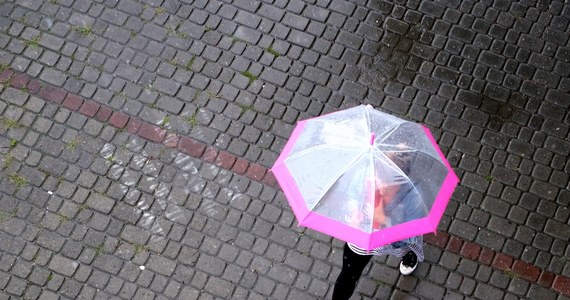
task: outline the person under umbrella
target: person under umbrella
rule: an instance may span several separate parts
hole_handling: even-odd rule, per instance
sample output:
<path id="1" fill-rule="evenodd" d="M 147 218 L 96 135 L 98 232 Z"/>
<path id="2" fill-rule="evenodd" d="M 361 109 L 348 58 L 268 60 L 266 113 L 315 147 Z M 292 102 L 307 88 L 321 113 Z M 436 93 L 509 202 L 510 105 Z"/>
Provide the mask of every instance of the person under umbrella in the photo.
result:
<path id="1" fill-rule="evenodd" d="M 404 257 L 400 268 L 403 274 L 412 273 L 418 261 L 423 261 L 422 240 L 421 235 L 435 231 L 456 186 L 459 180 L 427 127 L 376 110 L 371 106 L 362 105 L 298 122 L 271 170 L 283 191 L 299 225 L 321 232 L 349 243 L 345 247 L 346 260 L 334 292 L 336 300 L 350 297 L 364 268 L 374 254 L 393 254 Z M 363 258 L 355 269 L 355 260 L 350 254 Z"/>
<path id="2" fill-rule="evenodd" d="M 425 215 L 426 207 L 420 200 L 418 191 L 419 187 L 416 183 L 409 182 L 408 176 L 413 155 L 409 152 L 393 152 L 386 155 L 394 163 L 393 167 L 403 174 L 390 184 L 379 182 L 376 177 L 375 186 L 373 228 L 378 229 L 412 220 Z M 357 282 L 366 266 L 374 255 L 383 255 L 388 254 L 397 256 L 402 258 L 399 266 L 400 272 L 404 275 L 409 275 L 415 270 L 419 262 L 424 260 L 422 236 L 415 236 L 370 250 L 362 249 L 351 243 L 346 243 L 343 250 L 343 260 L 342 269 L 336 281 L 332 299 L 336 300 L 349 299 L 353 293 Z M 360 217 L 368 214 L 355 211 L 349 223 L 367 222 Z"/>

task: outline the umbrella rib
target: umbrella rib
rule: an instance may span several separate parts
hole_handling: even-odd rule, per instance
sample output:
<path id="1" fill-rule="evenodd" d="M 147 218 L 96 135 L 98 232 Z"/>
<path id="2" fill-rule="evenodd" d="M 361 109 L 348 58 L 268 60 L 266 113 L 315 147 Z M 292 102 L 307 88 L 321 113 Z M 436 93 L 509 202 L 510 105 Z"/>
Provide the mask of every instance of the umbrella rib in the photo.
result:
<path id="1" fill-rule="evenodd" d="M 410 179 L 407 174 L 402 171 L 392 160 L 388 159 L 388 166 L 395 170 L 398 173 L 406 180 L 413 189 L 415 193 L 419 199 L 423 199 L 416 186 Z M 423 206 L 426 212 L 429 212 L 425 203 L 425 201 L 420 201 Z M 384 155 L 383 153 L 380 154 Z"/>
<path id="2" fill-rule="evenodd" d="M 444 167 L 446 167 L 447 168 L 443 162 L 438 158 L 440 158 L 439 156 L 435 156 L 423 150 L 416 149 L 415 151 L 425 154 L 425 155 L 434 160 Z"/>
<path id="3" fill-rule="evenodd" d="M 322 148 L 340 148 L 350 150 L 360 150 L 359 147 L 352 145 L 343 144 L 339 143 L 340 144 L 323 144 L 310 147 L 311 148 L 304 149 L 293 154 L 286 158 L 286 160 L 289 160 L 294 159 L 305 154 L 306 153 L 321 149 Z"/>
<path id="4" fill-rule="evenodd" d="M 366 109 L 365 112 L 365 119 L 369 135 L 372 134 L 371 121 L 370 123 L 371 118 L 370 117 L 370 113 L 369 109 Z"/>
<path id="5" fill-rule="evenodd" d="M 444 163 L 439 159 L 437 158 L 441 158 L 439 156 L 435 156 L 423 150 L 419 149 L 412 149 L 413 150 L 407 152 L 411 152 L 417 152 L 425 154 L 425 155 L 438 163 L 444 167 L 446 167 Z M 406 152 L 407 151 L 400 151 L 402 152 Z"/>
<path id="6" fill-rule="evenodd" d="M 422 201 L 420 201 L 423 206 L 423 207 L 429 216 L 429 211 L 425 202 L 421 196 L 421 195 L 418 190 L 415 184 L 406 176 L 406 179 L 412 187 L 416 195 L 419 199 L 422 199 Z"/>
<path id="7" fill-rule="evenodd" d="M 365 153 L 365 152 L 358 154 L 350 163 L 346 164 L 346 166 L 341 172 L 337 172 L 340 174 L 332 180 L 330 185 L 323 189 L 324 193 L 318 197 L 320 199 L 315 204 L 310 210 L 312 210 L 318 206 L 323 198 L 334 185 L 346 172 L 349 169 L 353 166 L 355 162 L 359 160 Z"/>
<path id="8" fill-rule="evenodd" d="M 381 134 L 378 138 L 380 142 L 388 138 L 393 132 L 399 128 L 402 123 L 394 125 L 392 128 L 388 128 L 385 132 Z"/>
<path id="9" fill-rule="evenodd" d="M 400 124 L 396 124 L 394 127 L 390 128 L 383 134 L 379 137 L 380 142 L 379 145 L 390 145 L 388 144 L 382 144 L 382 141 L 386 139 L 391 135 L 399 128 L 401 124 L 403 124 L 405 123 L 400 123 Z M 438 156 L 434 156 L 434 154 L 431 154 L 423 150 L 413 148 L 415 149 L 412 150 L 423 153 L 428 156 L 432 158 L 441 163 L 438 159 Z"/>
<path id="10" fill-rule="evenodd" d="M 393 152 L 417 152 L 422 153 L 428 157 L 434 160 L 444 167 L 446 167 L 445 165 L 440 159 L 439 155 L 432 153 L 430 153 L 422 149 L 412 148 L 406 148 L 404 149 L 384 150 L 380 150 L 382 153 L 386 151 Z M 377 148 L 379 148 L 383 146 L 388 147 L 392 147 L 395 145 L 389 144 L 385 144 L 379 143 Z M 387 135 L 386 138 L 388 137 Z"/>

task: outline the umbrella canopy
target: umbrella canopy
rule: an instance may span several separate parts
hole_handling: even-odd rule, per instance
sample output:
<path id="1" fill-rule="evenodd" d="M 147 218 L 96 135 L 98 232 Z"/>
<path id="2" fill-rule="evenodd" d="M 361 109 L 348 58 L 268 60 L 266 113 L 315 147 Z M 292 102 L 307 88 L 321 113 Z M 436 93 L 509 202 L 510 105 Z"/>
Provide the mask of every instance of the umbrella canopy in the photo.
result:
<path id="1" fill-rule="evenodd" d="M 361 248 L 369 249 L 422 234 L 435 231 L 453 191 L 459 181 L 427 127 L 378 111 L 370 106 L 361 105 L 353 108 L 298 122 L 289 140 L 272 168 L 273 172 L 287 199 L 300 225 L 305 226 L 354 244 Z"/>

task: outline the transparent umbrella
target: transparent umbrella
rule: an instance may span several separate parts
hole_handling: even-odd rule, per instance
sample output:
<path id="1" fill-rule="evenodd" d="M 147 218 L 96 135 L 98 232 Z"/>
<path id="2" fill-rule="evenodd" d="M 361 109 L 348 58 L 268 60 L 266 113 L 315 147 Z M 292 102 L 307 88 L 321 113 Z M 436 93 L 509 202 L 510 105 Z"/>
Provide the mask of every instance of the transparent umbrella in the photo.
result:
<path id="1" fill-rule="evenodd" d="M 453 191 L 459 181 L 427 127 L 381 112 L 369 106 L 363 105 L 299 122 L 272 169 L 300 225 L 305 226 L 354 244 L 365 249 L 369 249 L 422 234 L 435 231 Z"/>

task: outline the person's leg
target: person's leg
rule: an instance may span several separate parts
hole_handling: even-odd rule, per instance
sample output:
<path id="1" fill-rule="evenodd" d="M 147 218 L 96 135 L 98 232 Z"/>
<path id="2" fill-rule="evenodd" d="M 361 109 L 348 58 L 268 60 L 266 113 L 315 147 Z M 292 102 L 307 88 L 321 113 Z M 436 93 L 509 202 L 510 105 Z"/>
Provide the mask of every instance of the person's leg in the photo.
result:
<path id="1" fill-rule="evenodd" d="M 332 300 L 345 300 L 350 298 L 354 291 L 356 284 L 362 273 L 372 256 L 370 255 L 360 255 L 353 252 L 346 243 L 343 252 L 343 264 L 342 269 L 337 279 L 333 292 Z"/>

